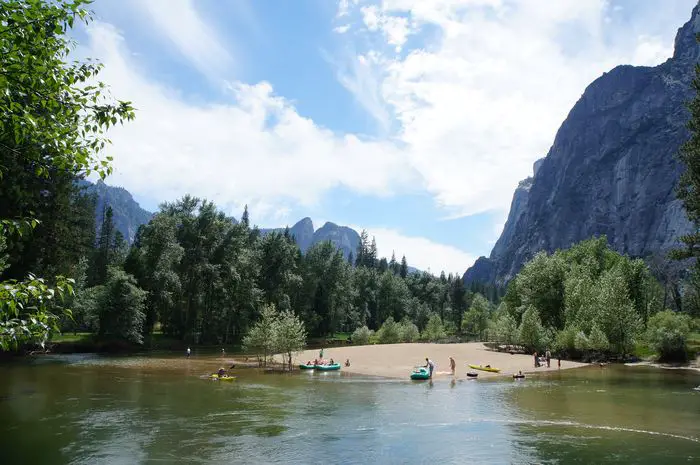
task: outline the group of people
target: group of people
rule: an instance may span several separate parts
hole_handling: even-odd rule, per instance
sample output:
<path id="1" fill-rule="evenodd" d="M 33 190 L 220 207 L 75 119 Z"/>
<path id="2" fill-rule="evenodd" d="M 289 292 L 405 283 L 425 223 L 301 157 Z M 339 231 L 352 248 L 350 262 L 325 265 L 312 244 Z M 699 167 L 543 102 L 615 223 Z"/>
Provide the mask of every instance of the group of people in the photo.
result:
<path id="1" fill-rule="evenodd" d="M 544 356 L 540 356 L 536 351 L 534 354 L 534 364 L 535 368 L 541 367 L 543 363 L 546 363 L 547 368 L 550 368 L 551 364 L 551 353 L 549 349 L 546 349 Z M 561 368 L 561 358 L 559 357 L 557 358 L 558 368 Z"/>
<path id="2" fill-rule="evenodd" d="M 328 361 L 327 361 L 323 358 L 324 350 L 325 349 L 321 348 L 319 353 L 319 357 L 313 361 L 313 365 L 315 366 L 320 365 L 334 365 L 335 363 L 333 358 L 332 358 Z M 344 366 L 346 367 L 350 367 L 350 362 L 349 358 L 345 360 Z M 312 363 L 311 361 L 307 361 L 307 365 L 311 365 Z"/>
<path id="3" fill-rule="evenodd" d="M 321 358 L 318 358 L 314 359 L 313 364 L 314 366 L 323 365 L 334 365 L 335 363 L 333 358 L 329 359 L 328 361 Z M 312 365 L 312 361 L 307 361 L 307 365 Z M 349 361 L 345 363 L 348 363 L 346 366 L 350 366 L 349 365 Z"/>

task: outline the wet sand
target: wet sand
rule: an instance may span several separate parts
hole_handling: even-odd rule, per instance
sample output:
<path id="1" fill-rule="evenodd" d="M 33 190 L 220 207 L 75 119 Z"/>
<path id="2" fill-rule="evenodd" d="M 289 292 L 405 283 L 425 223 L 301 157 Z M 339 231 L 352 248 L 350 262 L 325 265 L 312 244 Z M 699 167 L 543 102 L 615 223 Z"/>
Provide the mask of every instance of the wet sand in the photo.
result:
<path id="1" fill-rule="evenodd" d="M 436 365 L 433 378 L 451 376 L 449 357 L 454 357 L 456 364 L 455 376 L 464 377 L 468 371 L 473 371 L 467 364 L 484 365 L 502 369 L 499 374 L 478 370 L 479 377 L 509 376 L 520 371 L 524 373 L 535 373 L 558 370 L 556 358 L 551 360 L 551 368 L 544 366 L 534 368 L 534 360 L 531 355 L 517 354 L 511 355 L 507 353 L 490 351 L 481 343 L 440 344 L 422 343 L 399 344 L 355 346 L 324 349 L 324 358 L 328 360 L 333 358 L 335 362 L 341 363 L 343 371 L 352 373 L 393 378 L 407 378 L 414 367 L 418 365 L 425 365 L 425 358 L 429 357 Z M 305 351 L 294 356 L 295 365 L 312 361 L 319 356 L 319 349 Z M 561 369 L 581 367 L 587 364 L 562 360 Z M 351 366 L 345 368 L 344 363 L 349 357 Z"/>

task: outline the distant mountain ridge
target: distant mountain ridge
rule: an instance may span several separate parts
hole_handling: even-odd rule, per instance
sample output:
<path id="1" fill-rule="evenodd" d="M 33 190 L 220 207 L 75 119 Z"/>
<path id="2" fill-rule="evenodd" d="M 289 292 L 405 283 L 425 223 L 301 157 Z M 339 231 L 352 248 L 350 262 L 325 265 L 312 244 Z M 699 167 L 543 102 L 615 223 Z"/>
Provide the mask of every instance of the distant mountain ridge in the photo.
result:
<path id="1" fill-rule="evenodd" d="M 80 185 L 85 188 L 85 194 L 94 194 L 96 198 L 95 216 L 96 226 L 99 230 L 102 222 L 104 208 L 108 206 L 112 207 L 115 226 L 124 236 L 130 245 L 132 244 L 139 226 L 146 224 L 153 218 L 154 214 L 142 208 L 125 188 L 108 185 L 101 180 L 94 183 L 87 181 L 80 181 Z M 302 253 L 304 253 L 314 245 L 322 242 L 329 241 L 342 252 L 346 260 L 352 252 L 355 257 L 360 241 L 360 234 L 350 227 L 338 225 L 332 222 L 327 222 L 316 231 L 311 218 L 305 217 L 289 228 L 289 232 L 294 238 Z M 264 235 L 274 232 L 283 233 L 286 228 L 259 228 L 260 234 Z M 416 268 L 409 266 L 409 273 L 421 272 Z M 238 221 L 234 217 L 232 221 Z"/>
<path id="2" fill-rule="evenodd" d="M 329 241 L 337 248 L 342 251 L 346 259 L 352 253 L 354 256 L 360 243 L 360 236 L 354 229 L 344 226 L 340 226 L 331 222 L 326 222 L 319 230 L 314 230 L 314 226 L 312 221 L 309 217 L 305 217 L 289 228 L 290 235 L 293 236 L 302 253 L 304 253 L 314 245 L 322 242 Z M 282 233 L 287 228 L 263 228 L 259 231 L 264 235 L 274 232 Z"/>

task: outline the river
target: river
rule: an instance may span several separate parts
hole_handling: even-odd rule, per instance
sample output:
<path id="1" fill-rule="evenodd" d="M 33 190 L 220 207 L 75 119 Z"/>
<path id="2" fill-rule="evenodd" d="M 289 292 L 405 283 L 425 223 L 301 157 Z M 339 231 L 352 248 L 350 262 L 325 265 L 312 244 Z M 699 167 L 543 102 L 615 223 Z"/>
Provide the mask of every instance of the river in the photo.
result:
<path id="1" fill-rule="evenodd" d="M 380 463 L 384 464 L 521 463 L 700 463 L 700 390 L 700 374 L 687 371 L 624 366 L 590 367 L 545 374 L 519 381 L 499 380 L 436 379 L 433 383 L 380 379 L 337 373 L 264 374 L 252 369 L 237 370 L 237 382 L 216 382 L 199 378 L 219 365 L 216 360 L 151 357 L 107 358 L 89 355 L 75 356 L 46 356 L 0 366 L 0 453 L 3 464 L 49 464 L 264 463 Z"/>

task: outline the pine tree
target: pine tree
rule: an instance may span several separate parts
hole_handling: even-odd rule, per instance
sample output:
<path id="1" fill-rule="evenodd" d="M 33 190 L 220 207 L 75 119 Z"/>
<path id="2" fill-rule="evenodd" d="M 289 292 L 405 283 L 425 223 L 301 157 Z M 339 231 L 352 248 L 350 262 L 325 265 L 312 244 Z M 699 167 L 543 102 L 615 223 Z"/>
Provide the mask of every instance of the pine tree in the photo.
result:
<path id="1" fill-rule="evenodd" d="M 367 267 L 370 268 L 376 268 L 377 266 L 377 240 L 372 235 L 372 243 L 369 247 L 369 255 L 367 258 Z"/>
<path id="2" fill-rule="evenodd" d="M 244 207 L 244 210 L 241 219 L 241 223 L 247 227 L 247 228 L 250 227 L 249 215 L 247 203 Z"/>
<path id="3" fill-rule="evenodd" d="M 408 268 L 407 261 L 405 255 L 402 258 L 401 262 L 399 275 L 403 278 L 406 278 L 408 274 Z"/>
<path id="4" fill-rule="evenodd" d="M 399 273 L 399 265 L 396 260 L 395 253 L 393 250 L 392 253 L 391 259 L 389 262 L 389 270 L 396 275 L 400 274 Z"/>
<path id="5" fill-rule="evenodd" d="M 111 206 L 106 206 L 103 212 L 103 219 L 95 252 L 93 262 L 93 269 L 91 275 L 91 285 L 99 285 L 105 283 L 107 279 L 107 271 L 110 264 L 113 251 L 115 234 L 115 228 L 113 220 L 113 211 Z"/>
<path id="6" fill-rule="evenodd" d="M 388 270 L 388 263 L 386 259 L 387 258 L 381 258 L 378 263 L 378 271 L 380 274 L 383 273 Z"/>
<path id="7" fill-rule="evenodd" d="M 356 267 L 366 267 L 368 259 L 369 251 L 369 237 L 367 231 L 363 229 L 360 234 L 360 241 L 357 248 L 357 252 L 356 259 L 355 263 Z"/>
<path id="8" fill-rule="evenodd" d="M 128 253 L 129 248 L 128 244 L 120 230 L 116 230 L 112 241 L 109 260 L 109 265 L 123 266 L 125 260 Z"/>

